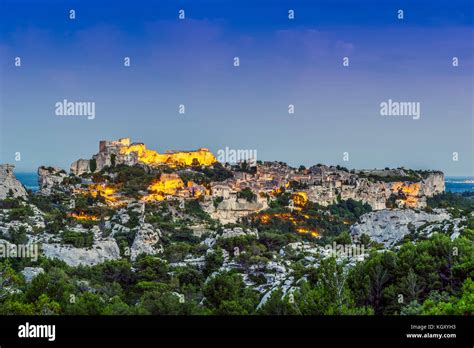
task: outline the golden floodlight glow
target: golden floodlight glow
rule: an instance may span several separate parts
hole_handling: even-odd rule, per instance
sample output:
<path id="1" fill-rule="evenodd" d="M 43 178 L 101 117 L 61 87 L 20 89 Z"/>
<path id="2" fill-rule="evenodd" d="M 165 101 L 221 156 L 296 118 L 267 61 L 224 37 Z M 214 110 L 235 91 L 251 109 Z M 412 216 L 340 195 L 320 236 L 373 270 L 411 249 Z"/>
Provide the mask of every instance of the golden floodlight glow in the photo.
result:
<path id="1" fill-rule="evenodd" d="M 100 194 L 100 196 L 104 198 L 107 203 L 112 203 L 117 201 L 117 197 L 115 197 L 116 191 L 115 187 L 108 186 L 104 184 L 92 184 L 88 186 L 88 190 L 91 195 L 95 198 Z"/>
<path id="2" fill-rule="evenodd" d="M 100 219 L 97 216 L 93 215 L 89 215 L 82 212 L 78 214 L 74 213 L 69 214 L 69 216 L 77 220 L 91 220 L 96 221 Z"/>
<path id="3" fill-rule="evenodd" d="M 138 159 L 141 162 L 148 165 L 160 165 L 165 164 L 173 167 L 178 165 L 183 166 L 200 165 L 209 166 L 217 162 L 215 157 L 208 149 L 204 148 L 199 149 L 196 151 L 174 152 L 160 154 L 156 151 L 147 149 L 144 144 L 133 144 L 129 146 L 124 146 L 120 148 L 120 154 L 129 154 L 134 152 L 137 153 Z"/>
<path id="4" fill-rule="evenodd" d="M 185 189 L 185 185 L 181 178 L 176 174 L 161 174 L 160 179 L 153 182 L 148 188 L 151 193 L 141 198 L 142 201 L 160 201 L 164 200 L 166 196 L 176 196 L 180 190 Z"/>
<path id="5" fill-rule="evenodd" d="M 297 227 L 296 230 L 298 233 L 305 234 L 309 234 L 313 237 L 319 237 L 319 233 L 315 229 L 311 229 L 304 227 Z"/>
<path id="6" fill-rule="evenodd" d="M 270 223 L 270 219 L 275 217 L 280 218 L 284 220 L 290 221 L 295 227 L 296 232 L 303 234 L 309 234 L 313 237 L 317 238 L 320 236 L 319 232 L 315 229 L 302 226 L 300 224 L 304 224 L 304 220 L 309 218 L 309 216 L 305 214 L 302 219 L 296 219 L 292 214 L 288 213 L 276 213 L 272 214 L 264 213 L 257 216 L 261 223 L 266 224 Z"/>
<path id="7" fill-rule="evenodd" d="M 106 205 L 112 205 L 116 206 L 116 205 L 120 204 L 119 199 L 117 195 L 117 190 L 115 187 L 104 184 L 90 184 L 85 188 L 74 189 L 74 193 L 77 193 L 83 195 L 90 195 L 95 198 L 100 195 L 105 201 Z"/>
<path id="8" fill-rule="evenodd" d="M 308 202 L 308 196 L 306 192 L 302 191 L 298 191 L 298 192 L 293 193 L 291 197 L 294 203 L 297 207 L 304 207 Z"/>
<path id="9" fill-rule="evenodd" d="M 391 192 L 402 192 L 406 197 L 406 199 L 400 199 L 396 201 L 407 207 L 416 207 L 418 202 L 418 196 L 420 191 L 421 185 L 420 183 L 406 184 L 402 182 L 396 182 L 392 184 Z"/>

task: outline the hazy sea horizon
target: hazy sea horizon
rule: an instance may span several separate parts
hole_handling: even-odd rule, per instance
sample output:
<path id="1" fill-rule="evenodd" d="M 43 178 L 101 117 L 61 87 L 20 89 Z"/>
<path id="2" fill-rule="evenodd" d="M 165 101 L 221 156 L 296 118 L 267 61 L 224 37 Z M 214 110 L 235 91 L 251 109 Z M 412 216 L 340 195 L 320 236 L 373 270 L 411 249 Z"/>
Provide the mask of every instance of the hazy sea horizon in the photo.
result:
<path id="1" fill-rule="evenodd" d="M 474 192 L 474 176 L 446 176 L 445 178 L 446 192 Z M 38 177 L 37 173 L 33 172 L 19 172 L 14 174 L 20 182 L 28 189 L 32 190 L 33 192 L 39 189 L 38 181 Z M 472 182 L 465 182 L 470 181 Z"/>

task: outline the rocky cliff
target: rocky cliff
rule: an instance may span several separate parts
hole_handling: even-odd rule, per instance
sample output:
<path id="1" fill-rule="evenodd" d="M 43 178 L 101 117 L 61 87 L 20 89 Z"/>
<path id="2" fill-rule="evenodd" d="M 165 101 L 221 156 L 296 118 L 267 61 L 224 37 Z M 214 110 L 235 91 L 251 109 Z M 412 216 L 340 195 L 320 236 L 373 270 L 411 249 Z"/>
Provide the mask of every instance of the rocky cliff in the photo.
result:
<path id="1" fill-rule="evenodd" d="M 243 198 L 239 198 L 235 195 L 231 195 L 218 204 L 217 207 L 214 207 L 212 200 L 207 200 L 201 204 L 204 210 L 214 219 L 219 220 L 222 224 L 235 223 L 241 218 L 251 214 L 268 208 L 267 199 L 259 197 L 254 201 L 250 202 Z"/>
<path id="2" fill-rule="evenodd" d="M 353 184 L 336 183 L 328 185 L 320 185 L 310 186 L 307 191 L 309 200 L 316 202 L 322 205 L 328 205 L 336 201 L 338 196 L 344 200 L 350 199 L 359 200 L 370 205 L 375 210 L 385 209 L 388 205 L 392 204 L 397 207 L 417 208 L 418 209 L 426 207 L 426 198 L 445 191 L 445 187 L 444 178 L 444 174 L 440 172 L 432 172 L 418 182 L 402 181 L 384 182 L 386 181 L 372 181 L 366 178 L 357 178 Z"/>
<path id="3" fill-rule="evenodd" d="M 360 222 L 351 226 L 350 230 L 353 237 L 359 237 L 363 234 L 367 235 L 375 242 L 384 244 L 385 247 L 391 247 L 401 240 L 407 235 L 414 232 L 423 225 L 450 220 L 451 216 L 445 211 L 441 210 L 430 213 L 422 211 L 418 212 L 411 209 L 386 209 L 366 214 L 360 217 Z"/>
<path id="4" fill-rule="evenodd" d="M 59 244 L 52 244 L 46 243 L 42 244 L 43 255 L 48 258 L 57 258 L 63 261 L 70 266 L 75 267 L 82 265 L 90 266 L 102 263 L 108 260 L 113 260 L 120 259 L 120 250 L 115 240 L 111 238 L 107 239 L 99 240 L 94 241 L 94 245 L 90 248 L 76 248 L 69 245 Z"/>
<path id="5" fill-rule="evenodd" d="M 21 198 L 25 198 L 28 195 L 26 190 L 20 182 L 16 178 L 13 173 L 14 165 L 6 164 L 0 164 L 0 199 L 4 199 L 10 196 Z"/>
<path id="6" fill-rule="evenodd" d="M 74 174 L 75 175 L 79 176 L 90 171 L 90 160 L 82 159 L 80 159 L 73 162 L 70 167 L 70 172 Z"/>
<path id="7" fill-rule="evenodd" d="M 51 194 L 52 190 L 62 184 L 63 180 L 67 175 L 65 171 L 60 168 L 56 167 L 46 167 L 42 166 L 38 168 L 38 180 L 40 191 L 40 193 L 48 195 Z"/>

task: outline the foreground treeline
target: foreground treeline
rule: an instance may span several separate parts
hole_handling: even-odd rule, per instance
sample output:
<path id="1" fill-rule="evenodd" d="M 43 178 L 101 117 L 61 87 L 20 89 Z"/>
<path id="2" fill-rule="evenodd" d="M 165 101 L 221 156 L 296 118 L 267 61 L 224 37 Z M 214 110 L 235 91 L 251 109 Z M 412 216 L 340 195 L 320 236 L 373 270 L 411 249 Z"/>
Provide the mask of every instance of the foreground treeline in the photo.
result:
<path id="1" fill-rule="evenodd" d="M 0 314 L 83 315 L 132 315 L 136 314 L 203 315 L 213 314 L 224 315 L 258 314 L 275 315 L 384 314 L 435 314 L 464 315 L 474 313 L 474 250 L 471 234 L 466 234 L 452 241 L 447 235 L 435 234 L 428 239 L 415 243 L 407 242 L 395 251 L 373 251 L 370 256 L 353 267 L 346 267 L 331 258 L 323 260 L 319 268 L 294 267 L 294 276 L 298 286 L 285 294 L 277 288 L 260 307 L 262 295 L 246 285 L 237 270 L 216 272 L 222 263 L 222 258 L 218 253 L 210 254 L 202 270 L 190 266 L 170 268 L 169 263 L 155 256 L 143 256 L 133 263 L 127 260 L 111 261 L 96 266 L 72 268 L 57 260 L 40 259 L 37 264 L 46 270 L 27 284 L 19 271 L 26 265 L 24 260 L 9 259 L 0 261 Z"/>

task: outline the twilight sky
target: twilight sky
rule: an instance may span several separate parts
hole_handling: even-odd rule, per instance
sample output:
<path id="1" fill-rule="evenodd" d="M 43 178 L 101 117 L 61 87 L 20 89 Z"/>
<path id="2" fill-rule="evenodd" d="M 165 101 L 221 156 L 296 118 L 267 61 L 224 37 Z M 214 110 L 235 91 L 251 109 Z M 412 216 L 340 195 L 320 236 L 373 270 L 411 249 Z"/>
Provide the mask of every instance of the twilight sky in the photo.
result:
<path id="1" fill-rule="evenodd" d="M 447 175 L 474 175 L 473 108 L 474 42 L 473 0 L 428 1 L 424 0 L 353 0 L 299 1 L 255 0 L 67 1 L 1 0 L 0 10 L 0 163 L 14 163 L 18 171 L 35 171 L 39 165 L 53 165 L 69 169 L 70 163 L 79 158 L 89 158 L 97 152 L 99 140 L 128 136 L 160 152 L 170 149 L 185 150 L 207 147 L 215 153 L 220 149 L 256 149 L 260 160 L 281 160 L 293 165 L 338 164 L 351 168 L 400 167 L 443 170 Z M 96 117 L 91 121 L 85 116 L 56 116 L 55 103 L 63 100 L 96 102 Z M 421 118 L 416 120 L 409 116 L 380 116 L 380 103 L 390 100 L 421 103 Z M 123 67 L 123 57 L 131 57 L 131 67 Z M 179 9 L 185 9 L 186 20 L 178 20 Z M 342 57 L 350 57 L 350 67 L 343 67 Z M 76 10 L 76 20 L 69 20 L 69 9 Z M 295 20 L 288 20 L 288 9 L 295 10 Z M 180 103 L 187 107 L 184 116 L 177 111 Z M 452 67 L 452 57 L 459 57 L 459 67 Z M 295 114 L 288 114 L 288 104 L 295 104 Z M 398 9 L 404 10 L 404 20 L 397 20 Z M 240 67 L 233 67 L 234 57 L 240 57 Z M 21 67 L 15 67 L 15 57 L 21 57 Z M 21 161 L 15 161 L 15 152 L 21 152 Z M 343 152 L 349 152 L 349 161 L 343 161 Z M 459 161 L 453 161 L 453 152 L 459 153 Z"/>

